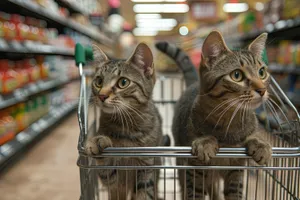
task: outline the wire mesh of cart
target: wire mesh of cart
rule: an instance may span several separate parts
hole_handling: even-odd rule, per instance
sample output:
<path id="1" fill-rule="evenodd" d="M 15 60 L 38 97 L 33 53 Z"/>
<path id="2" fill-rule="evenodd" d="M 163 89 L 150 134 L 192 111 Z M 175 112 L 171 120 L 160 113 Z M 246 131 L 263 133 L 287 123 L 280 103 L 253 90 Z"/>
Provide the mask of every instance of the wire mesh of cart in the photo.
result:
<path id="1" fill-rule="evenodd" d="M 176 158 L 192 159 L 191 147 L 181 147 L 177 146 L 161 147 L 155 147 L 117 148 L 119 147 L 106 148 L 102 154 L 94 157 L 87 156 L 84 151 L 84 143 L 88 133 L 94 132 L 98 129 L 99 109 L 95 106 L 89 106 L 89 87 L 88 78 L 82 65 L 78 64 L 81 77 L 80 100 L 78 110 L 78 119 L 80 127 L 80 132 L 78 144 L 79 157 L 77 163 L 80 169 L 81 200 L 97 200 L 134 199 L 127 183 L 131 180 L 137 179 L 137 171 L 150 169 L 154 171 L 154 184 L 158 184 L 155 190 L 153 199 L 175 200 L 176 199 L 199 199 L 194 194 L 192 198 L 187 198 L 187 184 L 185 179 L 182 186 L 179 183 L 178 173 L 182 172 L 186 174 L 187 170 L 192 170 L 194 178 L 197 171 L 202 171 L 211 170 L 215 171 L 230 170 L 242 170 L 244 173 L 244 199 L 255 200 L 300 200 L 300 149 L 299 116 L 297 110 L 281 89 L 275 80 L 272 77 L 269 91 L 275 103 L 257 114 L 260 121 L 271 134 L 269 136 L 273 144 L 273 148 L 272 161 L 266 166 L 259 166 L 251 162 L 251 158 L 247 156 L 245 148 L 220 148 L 216 156 L 218 158 L 226 158 L 230 159 L 243 158 L 248 160 L 247 165 L 243 166 L 198 166 L 176 165 Z M 163 119 L 163 132 L 171 137 L 171 143 L 174 144 L 171 131 L 174 104 L 186 87 L 181 74 L 159 74 L 154 88 L 153 97 Z M 95 164 L 95 159 L 100 157 L 107 159 L 117 159 L 121 158 L 132 159 L 138 157 L 154 157 L 163 159 L 162 165 L 156 166 L 113 166 L 99 165 Z M 118 182 L 118 174 L 122 172 L 126 174 L 125 178 L 126 196 L 120 195 L 118 189 L 103 185 L 98 177 L 97 170 L 112 170 L 116 170 Z M 225 184 L 221 179 L 217 184 L 221 191 Z M 206 199 L 215 199 L 211 196 L 206 195 Z M 218 199 L 225 199 L 221 195 Z M 193 194 L 196 188 L 194 184 L 194 189 Z M 131 175 L 135 173 L 135 177 Z"/>

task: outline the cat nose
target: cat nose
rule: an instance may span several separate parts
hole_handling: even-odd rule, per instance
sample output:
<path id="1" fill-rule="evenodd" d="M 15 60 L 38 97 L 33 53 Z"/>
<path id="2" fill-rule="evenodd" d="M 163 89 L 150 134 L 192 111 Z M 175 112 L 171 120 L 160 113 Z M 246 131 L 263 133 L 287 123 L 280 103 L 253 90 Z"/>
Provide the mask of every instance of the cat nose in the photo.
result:
<path id="1" fill-rule="evenodd" d="M 100 93 L 99 97 L 102 102 L 103 102 L 110 96 L 106 95 L 101 95 Z"/>
<path id="2" fill-rule="evenodd" d="M 263 96 L 265 94 L 266 90 L 265 88 L 262 88 L 254 90 L 259 94 L 261 95 L 259 96 Z"/>

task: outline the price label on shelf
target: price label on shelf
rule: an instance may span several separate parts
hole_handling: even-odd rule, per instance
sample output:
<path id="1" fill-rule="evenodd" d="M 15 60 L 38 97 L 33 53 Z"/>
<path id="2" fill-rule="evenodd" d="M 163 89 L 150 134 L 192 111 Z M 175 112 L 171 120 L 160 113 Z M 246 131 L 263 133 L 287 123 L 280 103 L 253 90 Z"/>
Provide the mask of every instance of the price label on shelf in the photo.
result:
<path id="1" fill-rule="evenodd" d="M 21 143 L 28 143 L 26 142 L 30 141 L 31 137 L 30 135 L 24 132 L 19 132 L 21 133 L 17 134 L 16 138 L 18 142 L 19 141 Z"/>
<path id="2" fill-rule="evenodd" d="M 39 8 L 40 10 L 40 6 L 36 3 L 32 1 L 17 0 L 18 2 L 23 4 L 24 6 L 29 7 L 32 9 L 38 10 Z"/>
<path id="3" fill-rule="evenodd" d="M 14 153 L 14 149 L 13 146 L 7 143 L 8 144 L 4 144 L 2 145 L 0 150 L 3 155 L 5 156 L 9 156 Z"/>
<path id="4" fill-rule="evenodd" d="M 24 49 L 24 48 L 20 43 L 16 41 L 12 41 L 11 44 L 11 45 L 15 50 L 19 51 L 23 51 Z"/>
<path id="5" fill-rule="evenodd" d="M 13 91 L 14 97 L 18 100 L 23 100 L 27 95 L 27 91 L 21 89 L 17 89 Z"/>
<path id="6" fill-rule="evenodd" d="M 29 85 L 29 90 L 34 93 L 38 92 L 39 89 L 37 85 L 32 83 L 32 84 Z"/>
<path id="7" fill-rule="evenodd" d="M 46 129 L 48 125 L 48 122 L 46 120 L 42 119 L 41 118 L 38 122 L 41 129 Z"/>
<path id="8" fill-rule="evenodd" d="M 44 87 L 44 81 L 40 80 L 36 82 L 37 87 L 41 89 L 45 88 Z"/>
<path id="9" fill-rule="evenodd" d="M 8 45 L 6 41 L 2 39 L 0 39 L 0 48 L 5 49 L 9 46 Z"/>
<path id="10" fill-rule="evenodd" d="M 32 130 L 37 133 L 39 133 L 41 130 L 41 128 L 39 124 L 38 123 L 34 123 L 33 125 L 32 123 Z"/>

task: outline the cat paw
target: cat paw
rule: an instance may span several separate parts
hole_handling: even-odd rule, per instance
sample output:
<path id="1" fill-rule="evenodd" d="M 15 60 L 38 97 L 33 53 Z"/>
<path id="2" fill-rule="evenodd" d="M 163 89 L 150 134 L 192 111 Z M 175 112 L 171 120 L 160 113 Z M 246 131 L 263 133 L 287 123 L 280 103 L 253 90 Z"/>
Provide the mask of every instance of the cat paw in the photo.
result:
<path id="1" fill-rule="evenodd" d="M 251 139 L 253 140 L 249 140 L 246 144 L 248 155 L 252 156 L 252 157 L 259 165 L 263 165 L 268 163 L 271 160 L 272 156 L 272 146 L 268 143 L 264 141 L 260 141 L 256 139 Z"/>
<path id="2" fill-rule="evenodd" d="M 197 156 L 200 161 L 209 162 L 212 157 L 216 156 L 219 146 L 218 148 L 218 143 L 216 138 L 214 137 L 203 137 L 197 139 L 192 142 L 192 155 Z"/>
<path id="3" fill-rule="evenodd" d="M 94 155 L 101 154 L 105 148 L 110 147 L 112 147 L 112 143 L 111 139 L 105 136 L 97 136 L 90 139 L 88 139 L 85 145 L 85 150 L 86 154 L 90 156 Z"/>

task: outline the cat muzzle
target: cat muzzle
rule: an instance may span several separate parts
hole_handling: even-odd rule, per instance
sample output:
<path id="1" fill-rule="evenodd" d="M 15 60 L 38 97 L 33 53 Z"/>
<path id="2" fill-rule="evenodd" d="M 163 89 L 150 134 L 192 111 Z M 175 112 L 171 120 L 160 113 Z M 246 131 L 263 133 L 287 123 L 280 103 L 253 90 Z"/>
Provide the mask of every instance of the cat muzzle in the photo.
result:
<path id="1" fill-rule="evenodd" d="M 103 102 L 110 96 L 107 95 L 99 95 L 99 99 Z"/>
<path id="2" fill-rule="evenodd" d="M 263 96 L 265 94 L 266 90 L 265 88 L 262 88 L 254 90 L 261 96 Z"/>

